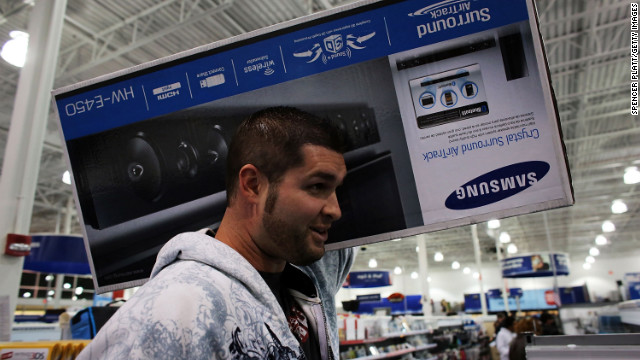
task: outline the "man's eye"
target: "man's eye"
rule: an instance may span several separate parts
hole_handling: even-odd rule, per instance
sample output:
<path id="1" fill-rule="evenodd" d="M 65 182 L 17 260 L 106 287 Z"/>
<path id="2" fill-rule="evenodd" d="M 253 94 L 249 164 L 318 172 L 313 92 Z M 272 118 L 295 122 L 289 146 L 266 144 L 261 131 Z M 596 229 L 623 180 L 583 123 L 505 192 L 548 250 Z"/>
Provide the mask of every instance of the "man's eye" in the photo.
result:
<path id="1" fill-rule="evenodd" d="M 316 183 L 318 184 L 314 184 L 310 185 L 309 189 L 312 191 L 323 191 L 321 190 L 325 189 L 325 185 L 321 183 Z"/>

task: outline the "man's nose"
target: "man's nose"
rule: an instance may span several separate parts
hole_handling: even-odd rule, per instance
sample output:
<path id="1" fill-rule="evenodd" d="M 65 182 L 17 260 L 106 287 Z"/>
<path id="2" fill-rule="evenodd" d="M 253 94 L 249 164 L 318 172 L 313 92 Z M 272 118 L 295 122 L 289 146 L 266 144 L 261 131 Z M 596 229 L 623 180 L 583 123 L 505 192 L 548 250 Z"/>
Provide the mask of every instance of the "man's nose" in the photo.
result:
<path id="1" fill-rule="evenodd" d="M 335 192 L 327 199 L 327 203 L 325 205 L 323 209 L 323 213 L 327 216 L 331 218 L 331 221 L 336 221 L 341 218 L 342 214 L 340 208 L 336 193 Z"/>

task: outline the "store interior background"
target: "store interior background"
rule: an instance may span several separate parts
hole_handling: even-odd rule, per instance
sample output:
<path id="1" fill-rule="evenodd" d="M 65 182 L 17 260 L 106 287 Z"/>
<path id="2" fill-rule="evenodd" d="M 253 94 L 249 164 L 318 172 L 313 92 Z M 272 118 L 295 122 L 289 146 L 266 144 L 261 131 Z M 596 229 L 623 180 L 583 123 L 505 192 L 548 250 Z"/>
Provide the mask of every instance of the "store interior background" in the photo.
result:
<path id="1" fill-rule="evenodd" d="M 496 229 L 490 229 L 486 223 L 478 224 L 482 268 L 478 269 L 473 249 L 471 228 L 467 226 L 427 234 L 428 280 L 414 275 L 418 270 L 417 237 L 367 245 L 360 251 L 353 270 L 385 269 L 391 271 L 393 285 L 374 290 L 383 297 L 392 293 L 419 294 L 424 282 L 428 282 L 431 298 L 437 303 L 442 299 L 454 303 L 463 301 L 464 294 L 480 292 L 478 275 L 482 274 L 484 290 L 503 287 L 497 251 L 507 256 L 550 251 L 569 254 L 571 275 L 558 278 L 558 286 L 587 286 L 592 303 L 625 301 L 624 274 L 640 272 L 640 179 L 640 119 L 630 115 L 630 7 L 628 0 L 540 0 L 536 2 L 558 108 L 575 195 L 575 206 L 504 219 Z M 167 0 L 163 1 L 145 0 L 68 0 L 53 88 L 62 87 L 278 23 L 353 2 L 337 0 Z M 81 234 L 71 186 L 61 181 L 67 169 L 55 114 L 50 108 L 36 187 L 30 233 Z M 43 275 L 29 274 L 32 284 L 23 284 L 18 295 L 18 311 L 37 310 L 44 307 L 65 306 L 83 307 L 91 304 L 91 285 L 85 285 L 81 297 L 76 290 L 87 276 L 68 276 L 72 284 L 64 296 L 55 296 L 45 290 L 40 298 L 36 287 L 50 289 L 56 281 Z M 21 69 L 0 60 L 0 155 L 4 156 Z M 8 41 L 12 30 L 26 30 L 34 1 L 0 0 L 0 44 Z M 552 278 L 508 279 L 508 287 L 551 288 L 554 284 Z M 373 291 L 346 289 L 338 294 L 339 303 Z M 627 211 L 615 214 L 611 205 L 624 202 Z M 454 261 L 460 264 L 459 269 L 451 269 Z M 606 228 L 605 222 L 611 222 L 615 229 Z M 508 232 L 509 242 L 499 236 Z M 435 260 L 436 253 L 442 254 L 442 260 Z M 375 259 L 376 267 L 370 267 L 371 259 Z"/>

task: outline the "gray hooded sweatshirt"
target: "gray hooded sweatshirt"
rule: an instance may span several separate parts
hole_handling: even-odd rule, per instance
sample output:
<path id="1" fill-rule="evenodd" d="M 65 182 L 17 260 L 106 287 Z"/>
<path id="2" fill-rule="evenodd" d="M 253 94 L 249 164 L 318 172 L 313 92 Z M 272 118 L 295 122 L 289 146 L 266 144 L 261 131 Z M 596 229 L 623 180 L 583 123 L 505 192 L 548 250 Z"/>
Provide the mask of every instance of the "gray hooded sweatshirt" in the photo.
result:
<path id="1" fill-rule="evenodd" d="M 81 353 L 78 359 L 305 359 L 296 337 L 290 331 L 286 317 L 276 298 L 258 272 L 237 251 L 201 231 L 177 235 L 160 250 L 149 281 L 132 296 L 103 327 L 92 341 Z M 338 359 L 339 345 L 336 322 L 335 295 L 345 280 L 354 259 L 353 248 L 327 252 L 323 258 L 310 266 L 298 267 L 287 265 L 285 275 L 292 277 L 299 286 L 289 292 L 305 313 L 310 325 L 309 331 L 316 331 L 322 359 Z"/>

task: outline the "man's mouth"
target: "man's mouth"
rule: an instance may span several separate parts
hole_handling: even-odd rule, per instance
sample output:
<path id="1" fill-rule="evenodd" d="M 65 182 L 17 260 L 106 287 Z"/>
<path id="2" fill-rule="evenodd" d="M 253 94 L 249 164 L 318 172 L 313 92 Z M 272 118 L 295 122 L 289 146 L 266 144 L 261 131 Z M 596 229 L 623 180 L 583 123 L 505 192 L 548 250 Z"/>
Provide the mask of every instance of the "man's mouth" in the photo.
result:
<path id="1" fill-rule="evenodd" d="M 324 237 L 325 236 L 329 235 L 328 234 L 329 227 L 313 227 L 313 226 L 309 228 L 314 232 L 319 234 Z"/>

